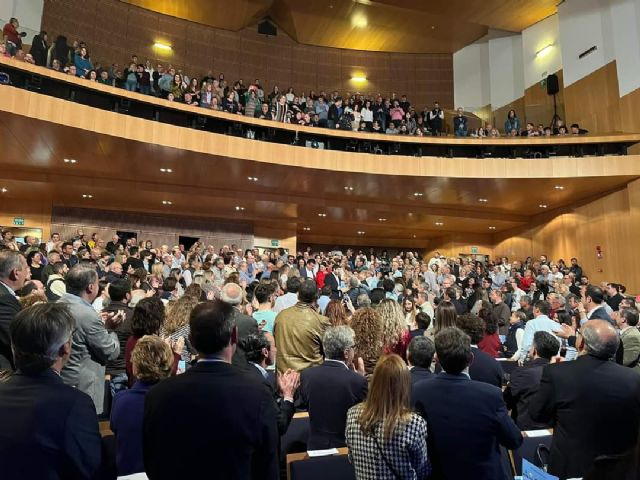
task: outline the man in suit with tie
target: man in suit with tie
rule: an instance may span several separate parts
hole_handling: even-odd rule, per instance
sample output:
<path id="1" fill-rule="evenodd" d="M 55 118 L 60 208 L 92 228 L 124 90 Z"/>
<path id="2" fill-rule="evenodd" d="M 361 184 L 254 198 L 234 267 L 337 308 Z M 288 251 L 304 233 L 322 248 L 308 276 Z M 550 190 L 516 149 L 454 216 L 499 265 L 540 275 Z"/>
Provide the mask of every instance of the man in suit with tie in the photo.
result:
<path id="1" fill-rule="evenodd" d="M 429 428 L 427 440 L 432 464 L 432 480 L 450 479 L 505 480 L 512 475 L 503 469 L 500 448 L 515 449 L 522 444 L 523 438 L 519 430 L 508 414 L 499 388 L 469 378 L 468 367 L 473 358 L 470 337 L 459 328 L 451 327 L 442 330 L 435 337 L 436 354 L 443 372 L 414 386 L 412 394 L 412 402 L 417 412 L 424 417 Z"/>
<path id="2" fill-rule="evenodd" d="M 580 321 L 581 325 L 585 323 L 589 320 L 599 319 L 608 321 L 613 327 L 615 323 L 610 316 L 604 306 L 604 294 L 601 288 L 589 284 L 585 291 L 583 304 L 578 305 L 578 310 L 580 317 Z"/>
<path id="3" fill-rule="evenodd" d="M 101 463 L 101 441 L 95 409 L 91 399 L 88 395 L 63 383 L 59 373 L 71 354 L 71 336 L 76 324 L 66 305 L 57 303 L 34 305 L 19 312 L 11 324 L 10 330 L 17 372 L 5 382 L 0 382 L 0 461 L 3 479 L 41 479 L 60 480 L 93 478 Z"/>
<path id="4" fill-rule="evenodd" d="M 548 472 L 562 479 L 582 477 L 589 472 L 597 457 L 623 455 L 635 447 L 640 426 L 640 374 L 610 361 L 616 353 L 619 341 L 618 334 L 608 321 L 602 320 L 590 320 L 583 325 L 577 336 L 576 347 L 581 352 L 577 360 L 550 364 L 544 368 L 539 389 L 529 402 L 529 412 L 532 419 L 539 422 L 553 422 L 554 430 Z"/>
<path id="5" fill-rule="evenodd" d="M 358 358 L 356 371 L 354 354 L 355 334 L 348 325 L 328 328 L 324 335 L 322 344 L 326 360 L 320 365 L 304 370 L 301 375 L 301 403 L 309 409 L 310 431 L 307 447 L 311 450 L 344 447 L 347 411 L 354 405 L 363 401 L 367 397 L 368 383 L 365 377 L 363 360 Z"/>
<path id="6" fill-rule="evenodd" d="M 305 268 L 300 271 L 301 275 L 300 275 L 304 280 L 308 279 L 315 280 L 316 274 L 316 263 L 315 259 L 311 258 L 306 261 L 306 265 Z"/>
<path id="7" fill-rule="evenodd" d="M 14 368 L 9 331 L 10 325 L 15 316 L 21 309 L 21 305 L 15 293 L 18 290 L 24 286 L 25 282 L 31 278 L 31 271 L 24 256 L 19 252 L 11 250 L 2 250 L 0 253 L 0 370 L 6 370 Z"/>
<path id="8" fill-rule="evenodd" d="M 150 480 L 174 480 L 178 478 L 218 478 L 228 480 L 277 480 L 279 472 L 278 463 L 278 434 L 276 420 L 277 414 L 272 395 L 264 385 L 230 364 L 238 341 L 238 330 L 234 322 L 233 307 L 220 301 L 202 303 L 195 307 L 190 318 L 190 342 L 198 353 L 197 364 L 183 374 L 164 380 L 152 388 L 146 395 L 143 425 L 143 451 L 145 470 Z M 188 444 L 171 454 L 167 452 L 167 422 L 179 426 L 180 437 L 188 439 Z"/>
<path id="9" fill-rule="evenodd" d="M 469 375 L 471 379 L 493 385 L 501 389 L 502 388 L 503 372 L 501 365 L 497 360 L 478 348 L 477 345 L 482 339 L 484 334 L 484 324 L 481 318 L 472 314 L 458 315 L 457 326 L 471 338 L 471 349 L 473 358 L 469 366 Z"/>
<path id="10" fill-rule="evenodd" d="M 327 273 L 325 277 L 325 286 L 329 286 L 331 289 L 331 299 L 337 299 L 341 297 L 340 284 L 340 280 L 336 273 L 337 265 L 333 265 L 333 266 L 327 269 Z"/>
<path id="11" fill-rule="evenodd" d="M 417 336 L 410 341 L 407 351 L 407 361 L 410 369 L 412 385 L 413 387 L 420 381 L 428 379 L 432 377 L 430 369 L 435 351 L 435 347 L 432 340 L 424 336 Z"/>
<path id="12" fill-rule="evenodd" d="M 620 332 L 620 346 L 616 358 L 619 364 L 632 368 L 640 373 L 640 331 L 638 328 L 639 316 L 638 311 L 634 308 L 623 308 L 618 312 L 614 312 L 614 316 Z"/>
<path id="13" fill-rule="evenodd" d="M 242 343 L 249 366 L 248 373 L 266 386 L 272 395 L 276 404 L 278 412 L 277 420 L 279 436 L 285 434 L 295 412 L 294 395 L 300 383 L 300 374 L 290 369 L 282 374 L 277 375 L 278 390 L 274 384 L 273 378 L 266 369 L 275 363 L 276 347 L 272 334 L 265 332 L 260 332 L 248 336 Z"/>

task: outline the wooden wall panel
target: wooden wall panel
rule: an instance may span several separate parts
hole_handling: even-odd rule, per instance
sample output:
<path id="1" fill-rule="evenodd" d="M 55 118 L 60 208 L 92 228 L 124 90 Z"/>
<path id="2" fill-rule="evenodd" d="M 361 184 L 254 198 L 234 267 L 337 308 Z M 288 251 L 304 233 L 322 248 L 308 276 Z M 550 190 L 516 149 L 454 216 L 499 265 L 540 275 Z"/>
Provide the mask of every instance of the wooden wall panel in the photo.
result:
<path id="1" fill-rule="evenodd" d="M 594 132 L 617 132 L 622 130 L 622 124 L 620 110 L 620 100 L 616 65 L 615 61 L 610 63 L 575 83 L 565 88 L 564 94 L 565 102 L 565 111 L 568 123 L 579 123 L 582 127 Z"/>
<path id="2" fill-rule="evenodd" d="M 504 124 L 507 117 L 509 111 L 513 109 L 521 120 L 524 129 L 525 124 L 524 119 L 526 115 L 525 111 L 525 107 L 524 96 L 506 105 L 493 111 L 492 114 L 493 123 L 494 127 L 498 128 L 502 135 L 504 132 Z"/>
<path id="3" fill-rule="evenodd" d="M 210 70 L 216 75 L 223 71 L 228 82 L 242 78 L 246 84 L 259 77 L 266 91 L 270 92 L 276 83 L 282 91 L 293 85 L 298 94 L 312 90 L 361 92 L 366 94 L 381 93 L 387 97 L 394 90 L 400 95 L 406 93 L 416 109 L 420 109 L 438 99 L 445 108 L 453 108 L 453 63 L 451 54 L 392 54 L 381 52 L 356 51 L 296 44 L 281 28 L 276 37 L 266 37 L 258 34 L 255 26 L 235 32 L 217 29 L 149 11 L 115 0 L 44 0 L 42 28 L 48 30 L 50 40 L 61 34 L 66 35 L 70 43 L 77 39 L 87 42 L 93 61 L 108 65 L 116 62 L 122 66 L 128 63 L 132 54 L 137 54 L 141 63 L 149 59 L 155 64 L 171 64 L 192 76 L 201 77 Z M 350 79 L 357 69 L 370 80 L 364 84 L 353 85 Z M 173 51 L 165 52 L 152 48 L 155 41 L 169 42 L 173 47 Z"/>
<path id="4" fill-rule="evenodd" d="M 524 116 L 525 122 L 532 122 L 537 125 L 541 123 L 546 126 L 550 124 L 554 114 L 553 100 L 553 96 L 548 95 L 546 86 L 542 87 L 539 83 L 526 89 L 524 97 Z M 558 115 L 565 121 L 564 96 L 563 70 L 556 72 L 559 78 L 560 89 L 556 99 Z"/>
<path id="5" fill-rule="evenodd" d="M 44 239 L 49 239 L 51 230 L 51 217 L 52 207 L 50 199 L 45 199 L 41 198 L 29 200 L 10 198 L 11 192 L 7 194 L 2 194 L 2 199 L 0 213 L 0 231 L 4 227 L 13 227 L 13 218 L 20 217 L 24 219 L 24 225 L 20 228 L 31 228 L 42 229 Z"/>

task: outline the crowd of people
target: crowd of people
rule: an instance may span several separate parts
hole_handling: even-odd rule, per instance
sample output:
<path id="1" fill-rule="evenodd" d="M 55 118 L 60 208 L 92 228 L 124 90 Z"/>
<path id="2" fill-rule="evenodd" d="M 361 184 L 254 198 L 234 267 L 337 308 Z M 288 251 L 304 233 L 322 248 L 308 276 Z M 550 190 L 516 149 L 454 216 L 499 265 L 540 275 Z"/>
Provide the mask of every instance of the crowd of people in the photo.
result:
<path id="1" fill-rule="evenodd" d="M 153 242 L 85 235 L 81 228 L 66 240 L 56 233 L 45 243 L 31 236 L 18 243 L 7 228 L 0 239 L 0 364 L 6 375 L 0 383 L 0 458 L 9 478 L 91 478 L 103 466 L 98 418 L 108 419 L 117 442 L 116 466 L 120 476 L 144 471 L 152 479 L 201 476 L 213 467 L 220 479 L 279 478 L 281 462 L 279 444 L 297 410 L 309 411 L 308 450 L 347 447 L 358 480 L 470 478 L 492 480 L 506 478 L 499 448 L 517 449 L 523 441 L 522 430 L 554 428 L 548 472 L 563 478 L 601 479 L 600 469 L 618 472 L 616 478 L 637 479 L 638 434 L 640 427 L 640 334 L 636 301 L 620 283 L 592 284 L 576 259 L 551 261 L 545 256 L 514 261 L 504 258 L 489 263 L 473 258 L 422 257 L 415 252 L 336 250 L 329 252 L 241 249 L 234 245 L 153 246 Z M 188 447 L 175 454 L 166 451 L 176 438 L 186 439 Z M 502 366 L 512 361 L 519 365 L 507 375 Z"/>
<path id="2" fill-rule="evenodd" d="M 42 31 L 34 37 L 29 54 L 23 52 L 18 19 L 12 18 L 3 30 L 5 42 L 0 53 L 90 81 L 198 107 L 280 122 L 358 132 L 368 132 L 393 135 L 438 136 L 449 132 L 456 136 L 483 138 L 505 136 L 517 137 L 578 135 L 588 133 L 575 123 L 569 129 L 557 115 L 548 127 L 540 124 L 536 127 L 533 123 L 522 124 L 515 111 L 509 112 L 503 133 L 489 123 L 477 128 L 471 128 L 469 120 L 463 109 L 459 108 L 450 127 L 445 121 L 445 113 L 437 101 L 431 107 L 417 108 L 405 96 L 393 93 L 388 97 L 347 92 L 343 94 L 337 91 L 295 91 L 293 87 L 283 91 L 275 84 L 269 93 L 257 78 L 248 85 L 241 79 L 234 82 L 227 81 L 224 74 L 215 75 L 210 71 L 200 79 L 170 65 L 154 64 L 149 60 L 142 62 L 135 53 L 125 65 L 103 63 L 92 59 L 85 41 L 75 41 L 69 46 L 66 36 L 60 35 L 49 46 L 47 32 Z"/>

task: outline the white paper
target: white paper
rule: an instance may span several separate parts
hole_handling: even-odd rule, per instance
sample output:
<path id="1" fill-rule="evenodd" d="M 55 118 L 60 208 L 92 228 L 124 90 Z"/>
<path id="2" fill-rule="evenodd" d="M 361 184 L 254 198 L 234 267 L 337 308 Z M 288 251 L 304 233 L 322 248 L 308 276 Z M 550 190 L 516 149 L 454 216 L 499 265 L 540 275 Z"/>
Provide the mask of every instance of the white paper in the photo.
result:
<path id="1" fill-rule="evenodd" d="M 312 450 L 307 452 L 307 453 L 310 458 L 326 456 L 335 455 L 339 454 L 339 451 L 335 448 L 329 448 L 331 449 L 316 450 Z"/>
<path id="2" fill-rule="evenodd" d="M 548 429 L 544 429 L 540 430 L 535 430 L 525 431 L 524 433 L 526 436 L 531 438 L 548 436 L 552 435 L 552 432 Z"/>
<path id="3" fill-rule="evenodd" d="M 117 480 L 149 480 L 148 477 L 145 472 L 140 472 L 142 473 L 137 473 L 129 475 L 117 477 Z"/>

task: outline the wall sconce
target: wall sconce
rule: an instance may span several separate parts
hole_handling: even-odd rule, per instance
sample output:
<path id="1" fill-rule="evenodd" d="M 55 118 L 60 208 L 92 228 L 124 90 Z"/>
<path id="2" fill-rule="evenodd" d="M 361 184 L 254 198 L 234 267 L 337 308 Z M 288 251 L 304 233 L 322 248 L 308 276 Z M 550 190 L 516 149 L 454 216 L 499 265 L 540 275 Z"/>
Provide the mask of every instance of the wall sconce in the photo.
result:
<path id="1" fill-rule="evenodd" d="M 363 83 L 367 81 L 367 77 L 362 75 L 351 76 L 351 81 L 358 83 Z"/>
<path id="2" fill-rule="evenodd" d="M 155 42 L 153 46 L 158 49 L 167 51 L 171 51 L 172 50 L 172 46 L 161 42 Z"/>
<path id="3" fill-rule="evenodd" d="M 549 44 L 547 45 L 538 51 L 537 51 L 535 55 L 537 58 L 541 58 L 549 54 L 551 50 L 554 46 L 554 44 Z"/>

